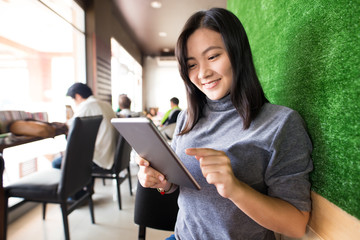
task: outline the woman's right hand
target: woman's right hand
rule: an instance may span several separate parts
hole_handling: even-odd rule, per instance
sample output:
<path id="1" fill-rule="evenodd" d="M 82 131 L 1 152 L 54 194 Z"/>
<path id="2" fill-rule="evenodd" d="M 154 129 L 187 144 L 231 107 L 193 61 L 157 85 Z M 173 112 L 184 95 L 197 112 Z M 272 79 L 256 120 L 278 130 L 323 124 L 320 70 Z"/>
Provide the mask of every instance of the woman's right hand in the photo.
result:
<path id="1" fill-rule="evenodd" d="M 151 167 L 149 161 L 139 156 L 136 159 L 136 161 L 139 166 L 138 178 L 141 185 L 146 188 L 163 188 L 167 189 L 169 184 L 164 175 L 157 171 L 153 168 Z"/>

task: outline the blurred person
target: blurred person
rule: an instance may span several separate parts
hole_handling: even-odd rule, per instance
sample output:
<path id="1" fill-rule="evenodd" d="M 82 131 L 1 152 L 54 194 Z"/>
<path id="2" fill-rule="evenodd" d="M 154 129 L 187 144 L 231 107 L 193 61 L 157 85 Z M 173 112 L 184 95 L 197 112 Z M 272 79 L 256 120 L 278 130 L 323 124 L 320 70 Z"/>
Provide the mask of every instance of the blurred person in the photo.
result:
<path id="1" fill-rule="evenodd" d="M 161 121 L 160 122 L 160 127 L 168 125 L 174 123 L 176 123 L 177 117 L 181 110 L 181 109 L 179 106 L 179 99 L 175 97 L 174 97 L 170 99 L 170 110 L 167 111 L 164 115 Z"/>
<path id="2" fill-rule="evenodd" d="M 119 97 L 118 101 L 119 107 L 119 111 L 117 112 L 117 116 L 120 117 L 138 117 L 139 115 L 139 114 L 130 110 L 131 106 L 131 99 L 125 94 L 120 94 Z"/>
<path id="3" fill-rule="evenodd" d="M 116 115 L 109 103 L 99 100 L 94 97 L 91 89 L 86 84 L 80 83 L 74 83 L 68 90 L 66 95 L 71 97 L 73 99 L 74 105 L 73 109 L 74 113 L 72 117 L 68 120 L 67 125 L 71 128 L 74 118 L 79 117 L 102 115 L 103 119 L 100 125 L 97 136 L 95 146 L 93 161 L 95 167 L 99 167 L 109 169 L 112 167 L 114 160 L 114 154 L 116 145 L 117 133 L 116 129 L 112 125 L 110 121 L 112 118 L 116 118 Z M 54 168 L 61 168 L 62 157 L 53 160 L 52 164 Z"/>

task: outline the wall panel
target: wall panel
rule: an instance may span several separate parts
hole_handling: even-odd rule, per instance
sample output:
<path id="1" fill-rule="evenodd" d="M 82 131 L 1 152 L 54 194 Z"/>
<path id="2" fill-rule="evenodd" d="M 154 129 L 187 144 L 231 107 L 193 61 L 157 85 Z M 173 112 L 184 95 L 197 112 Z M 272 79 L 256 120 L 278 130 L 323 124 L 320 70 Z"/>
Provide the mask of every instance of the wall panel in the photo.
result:
<path id="1" fill-rule="evenodd" d="M 298 111 L 303 117 L 307 123 L 314 147 L 312 156 L 314 161 L 314 170 L 311 176 L 313 192 L 314 191 L 350 214 L 360 219 L 360 106 L 360 36 L 359 32 L 360 14 L 360 6 L 359 1 L 350 1 L 346 0 L 334 1 L 319 0 L 313 1 L 288 1 L 284 0 L 274 1 L 261 0 L 257 1 L 245 0 L 230 0 L 227 7 L 238 16 L 247 31 L 257 70 L 266 95 L 272 103 L 288 106 Z"/>

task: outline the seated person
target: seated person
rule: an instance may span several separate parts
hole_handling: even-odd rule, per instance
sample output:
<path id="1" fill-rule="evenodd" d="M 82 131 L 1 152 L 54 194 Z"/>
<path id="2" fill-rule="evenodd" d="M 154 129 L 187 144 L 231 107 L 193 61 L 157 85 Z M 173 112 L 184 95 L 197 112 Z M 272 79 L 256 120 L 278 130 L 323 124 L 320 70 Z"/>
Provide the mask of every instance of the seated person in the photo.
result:
<path id="1" fill-rule="evenodd" d="M 114 160 L 114 155 L 116 146 L 117 132 L 110 122 L 111 118 L 115 118 L 116 115 L 112 108 L 110 104 L 106 102 L 98 100 L 93 96 L 92 91 L 88 86 L 82 83 L 74 83 L 68 90 L 66 95 L 71 97 L 74 101 L 76 107 L 74 110 L 74 114 L 68 122 L 69 127 L 71 127 L 74 117 L 81 117 L 102 115 L 103 119 L 100 125 L 97 136 L 94 153 L 93 160 L 94 164 L 102 168 L 109 169 L 112 167 Z M 54 160 L 52 164 L 54 168 L 61 168 L 62 157 Z"/>
<path id="2" fill-rule="evenodd" d="M 131 100 L 126 94 L 123 94 L 119 95 L 118 103 L 119 105 L 119 111 L 117 112 L 117 116 L 120 117 L 139 117 L 139 114 L 130 110 L 131 104 Z"/>
<path id="3" fill-rule="evenodd" d="M 69 96 L 73 99 L 76 106 L 74 110 L 74 114 L 68 122 L 69 128 L 71 128 L 74 118 L 78 117 L 82 117 L 102 115 L 103 119 L 100 125 L 96 139 L 93 160 L 93 168 L 99 168 L 110 169 L 114 162 L 114 157 L 116 146 L 116 142 L 118 134 L 116 130 L 111 123 L 111 119 L 116 117 L 116 115 L 109 103 L 99 100 L 94 97 L 91 89 L 86 84 L 80 83 L 75 83 L 68 89 L 67 96 Z M 52 166 L 55 168 L 61 168 L 62 158 L 61 156 L 52 162 Z M 82 198 L 81 197 L 85 194 L 86 190 L 80 190 L 69 200 Z"/>
<path id="4" fill-rule="evenodd" d="M 158 115 L 158 108 L 156 107 L 150 107 L 148 111 L 145 111 L 145 116 L 153 121 L 153 123 L 157 126 L 161 125 L 160 124 L 160 120 L 161 122 L 162 117 Z"/>
<path id="5" fill-rule="evenodd" d="M 151 107 L 147 113 L 146 112 L 146 117 L 147 117 L 151 119 L 156 117 L 157 115 L 158 108 Z"/>
<path id="6" fill-rule="evenodd" d="M 166 112 L 160 123 L 161 128 L 163 126 L 165 126 L 174 123 L 176 123 L 177 117 L 181 110 L 179 106 L 179 99 L 175 97 L 174 97 L 170 99 L 170 103 L 171 109 Z"/>
<path id="7" fill-rule="evenodd" d="M 160 132 L 165 136 L 167 140 L 171 141 L 172 140 L 175 129 L 177 117 L 181 110 L 178 105 L 180 103 L 179 102 L 178 98 L 174 97 L 175 98 L 171 98 L 170 101 L 171 109 L 165 113 L 165 114 L 162 120 L 161 121 L 159 128 Z"/>

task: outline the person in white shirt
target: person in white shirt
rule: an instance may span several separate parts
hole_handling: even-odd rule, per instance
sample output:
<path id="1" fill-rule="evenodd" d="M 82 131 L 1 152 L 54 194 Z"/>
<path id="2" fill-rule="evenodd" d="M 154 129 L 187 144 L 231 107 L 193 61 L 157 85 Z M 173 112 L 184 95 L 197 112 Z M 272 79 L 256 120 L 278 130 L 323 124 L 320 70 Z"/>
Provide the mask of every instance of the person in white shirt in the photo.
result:
<path id="1" fill-rule="evenodd" d="M 116 118 L 116 115 L 109 103 L 96 99 L 93 95 L 92 91 L 86 84 L 80 83 L 74 83 L 68 90 L 66 95 L 71 97 L 74 101 L 75 105 L 74 114 L 68 122 L 69 128 L 71 128 L 72 123 L 75 117 L 81 117 L 101 115 L 104 116 L 99 128 L 98 133 L 96 140 L 94 154 L 93 159 L 93 163 L 102 168 L 109 169 L 112 167 L 114 160 L 114 154 L 116 146 L 117 131 L 110 122 L 111 118 Z M 53 167 L 60 168 L 62 159 L 57 159 L 53 161 Z"/>
<path id="2" fill-rule="evenodd" d="M 120 117 L 139 117 L 139 114 L 130 110 L 131 106 L 131 99 L 125 94 L 120 94 L 119 97 L 118 101 L 119 107 L 119 111 L 117 112 L 117 116 Z"/>

